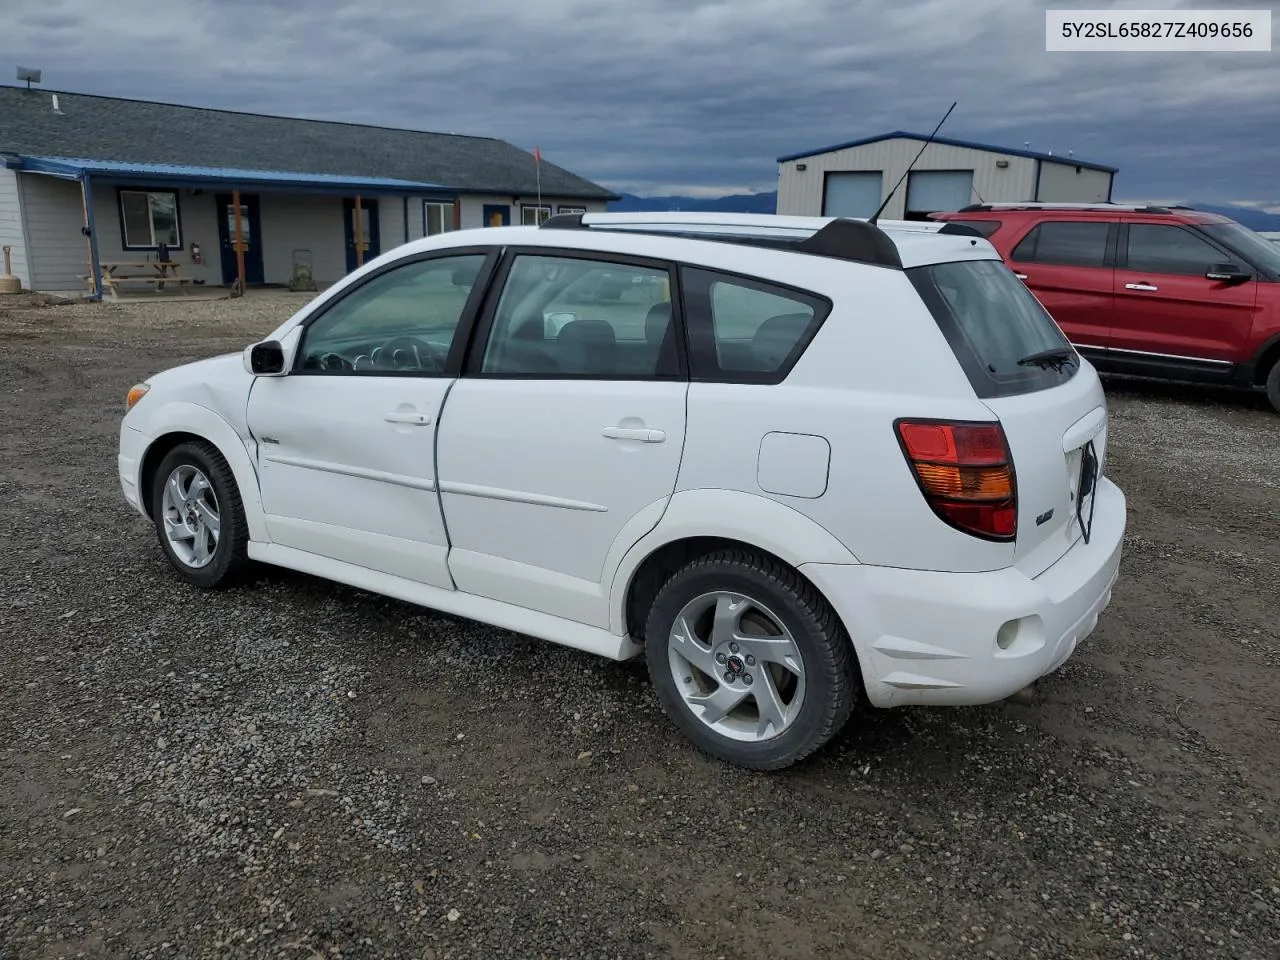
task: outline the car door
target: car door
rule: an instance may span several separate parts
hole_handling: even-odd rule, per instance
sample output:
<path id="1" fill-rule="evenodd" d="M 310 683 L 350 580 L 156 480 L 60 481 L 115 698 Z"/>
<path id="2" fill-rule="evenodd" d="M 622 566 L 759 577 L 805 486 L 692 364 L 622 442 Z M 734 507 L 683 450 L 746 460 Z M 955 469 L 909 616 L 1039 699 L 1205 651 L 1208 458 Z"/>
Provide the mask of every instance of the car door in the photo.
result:
<path id="1" fill-rule="evenodd" d="M 670 266 L 656 261 L 534 248 L 510 250 L 500 276 L 501 292 L 486 309 L 466 372 L 449 393 L 438 432 L 438 466 L 443 511 L 450 538 L 449 570 L 459 590 L 600 627 L 609 626 L 607 601 L 617 554 L 654 528 L 675 488 L 684 439 L 687 384 L 678 320 L 668 301 Z"/>
<path id="2" fill-rule="evenodd" d="M 1113 307 L 1113 269 L 1108 254 L 1119 219 L 1090 218 L 1086 220 L 1053 219 L 1040 221 L 1015 244 L 1008 258 L 1009 265 L 1041 302 L 1074 345 L 1087 355 L 1103 356 L 1110 342 Z"/>
<path id="3" fill-rule="evenodd" d="M 487 248 L 408 258 L 369 275 L 306 318 L 288 375 L 255 379 L 248 402 L 248 425 L 257 445 L 260 490 L 268 533 L 277 544 L 443 588 L 452 588 L 447 566 L 447 543 L 436 485 L 434 439 L 444 398 L 454 381 L 491 258 Z"/>
<path id="4" fill-rule="evenodd" d="M 1256 304 L 1258 281 L 1252 278 L 1242 283 L 1207 279 L 1216 265 L 1230 263 L 1247 268 L 1233 255 L 1183 224 L 1133 221 L 1125 225 L 1126 236 L 1114 280 L 1116 310 L 1113 325 L 1113 347 L 1119 358 L 1129 357 L 1138 362 L 1163 363 L 1187 367 L 1189 373 L 1212 374 L 1218 367 L 1225 378 L 1241 357 L 1247 344 Z"/>

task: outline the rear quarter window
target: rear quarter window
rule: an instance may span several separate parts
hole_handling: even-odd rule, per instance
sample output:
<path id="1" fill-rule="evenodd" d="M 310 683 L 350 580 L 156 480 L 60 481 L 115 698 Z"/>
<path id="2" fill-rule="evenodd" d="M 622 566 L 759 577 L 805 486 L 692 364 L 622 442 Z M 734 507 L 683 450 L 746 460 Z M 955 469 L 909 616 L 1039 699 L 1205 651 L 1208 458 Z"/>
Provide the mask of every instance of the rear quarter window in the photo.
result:
<path id="1" fill-rule="evenodd" d="M 1079 368 L 1079 359 L 1059 327 L 1027 287 L 999 260 L 974 260 L 929 265 L 908 269 L 908 276 L 946 338 L 979 398 L 995 398 L 1039 391 L 1068 382 Z M 1067 351 L 1070 360 L 1059 365 L 1020 362 L 1047 351 Z"/>
<path id="2" fill-rule="evenodd" d="M 689 266 L 680 272 L 689 336 L 691 377 L 696 380 L 739 383 L 778 383 L 785 379 L 832 308 L 830 302 L 821 296 L 768 282 Z"/>

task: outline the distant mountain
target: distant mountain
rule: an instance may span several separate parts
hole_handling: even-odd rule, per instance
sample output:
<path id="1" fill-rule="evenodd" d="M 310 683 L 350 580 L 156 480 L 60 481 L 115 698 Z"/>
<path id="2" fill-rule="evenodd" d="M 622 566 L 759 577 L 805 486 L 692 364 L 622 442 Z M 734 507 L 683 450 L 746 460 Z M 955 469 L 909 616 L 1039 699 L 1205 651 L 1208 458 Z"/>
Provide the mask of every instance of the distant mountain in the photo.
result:
<path id="1" fill-rule="evenodd" d="M 1226 216 L 1253 230 L 1261 232 L 1280 231 L 1280 215 L 1268 213 L 1258 209 L 1233 206 L 1223 206 L 1192 202 L 1189 204 L 1199 210 Z"/>
<path id="2" fill-rule="evenodd" d="M 764 213 L 773 214 L 776 210 L 777 191 L 764 193 L 746 194 L 707 198 L 699 198 L 683 196 L 666 196 L 644 197 L 628 194 L 621 194 L 622 199 L 609 203 L 609 212 L 669 212 L 673 211 L 696 212 Z"/>
<path id="3" fill-rule="evenodd" d="M 608 205 L 611 212 L 666 212 L 675 211 L 698 212 L 776 213 L 777 192 L 771 191 L 751 194 L 732 195 L 713 198 L 702 198 L 683 196 L 666 196 L 644 197 L 622 193 L 622 199 Z M 1255 231 L 1280 231 L 1280 216 L 1253 208 L 1185 201 L 1197 209 L 1226 216 Z"/>

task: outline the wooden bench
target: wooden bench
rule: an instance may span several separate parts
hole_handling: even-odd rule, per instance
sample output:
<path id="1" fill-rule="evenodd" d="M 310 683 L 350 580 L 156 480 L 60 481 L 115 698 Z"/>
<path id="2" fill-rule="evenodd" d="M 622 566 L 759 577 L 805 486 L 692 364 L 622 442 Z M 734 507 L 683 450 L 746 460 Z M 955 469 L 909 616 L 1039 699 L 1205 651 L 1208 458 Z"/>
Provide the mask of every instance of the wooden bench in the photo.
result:
<path id="1" fill-rule="evenodd" d="M 134 261 L 132 262 L 102 262 L 100 275 L 103 291 L 114 298 L 118 296 L 119 288 L 123 285 L 138 285 L 147 286 L 154 285 L 157 290 L 164 289 L 166 284 L 175 284 L 185 294 L 186 286 L 194 281 L 177 275 L 180 264 L 175 261 Z M 118 275 L 116 271 L 129 268 L 138 269 L 152 269 L 152 275 Z M 95 279 L 91 273 L 83 277 L 90 291 L 95 290 Z"/>

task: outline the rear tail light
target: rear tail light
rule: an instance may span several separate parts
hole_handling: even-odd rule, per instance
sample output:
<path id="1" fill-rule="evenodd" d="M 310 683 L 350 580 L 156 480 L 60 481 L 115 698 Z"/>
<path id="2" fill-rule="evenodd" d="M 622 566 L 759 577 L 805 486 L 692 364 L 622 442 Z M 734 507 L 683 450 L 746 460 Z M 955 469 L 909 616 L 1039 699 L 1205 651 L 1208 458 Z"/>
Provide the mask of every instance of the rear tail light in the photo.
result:
<path id="1" fill-rule="evenodd" d="M 969 422 L 922 420 L 898 420 L 895 425 L 901 446 L 927 502 L 940 518 L 959 530 L 988 540 L 1008 542 L 1015 539 L 1017 524 L 1017 507 L 1014 467 L 1003 428 L 998 422 Z"/>

